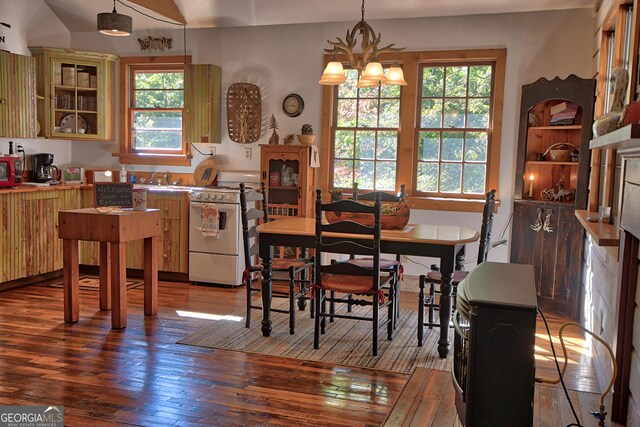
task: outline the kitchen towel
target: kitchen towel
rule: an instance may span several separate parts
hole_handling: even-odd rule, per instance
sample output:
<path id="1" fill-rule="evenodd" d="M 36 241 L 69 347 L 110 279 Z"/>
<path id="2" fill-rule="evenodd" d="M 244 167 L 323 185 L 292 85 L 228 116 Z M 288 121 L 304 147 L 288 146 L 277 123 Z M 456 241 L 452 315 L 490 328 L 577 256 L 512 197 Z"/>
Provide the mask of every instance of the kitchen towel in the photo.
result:
<path id="1" fill-rule="evenodd" d="M 201 219 L 201 224 L 200 231 L 204 237 L 212 237 L 217 239 L 219 236 L 219 213 L 218 208 L 216 204 L 204 203 L 206 204 L 202 204 Z"/>

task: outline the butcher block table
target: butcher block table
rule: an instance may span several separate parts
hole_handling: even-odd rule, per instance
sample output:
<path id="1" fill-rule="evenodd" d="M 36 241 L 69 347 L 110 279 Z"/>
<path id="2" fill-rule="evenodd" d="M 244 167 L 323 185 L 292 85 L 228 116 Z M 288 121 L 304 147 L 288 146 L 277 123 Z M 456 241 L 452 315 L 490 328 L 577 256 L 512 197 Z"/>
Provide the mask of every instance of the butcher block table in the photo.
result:
<path id="1" fill-rule="evenodd" d="M 144 238 L 144 315 L 157 315 L 157 287 L 158 283 L 157 240 L 161 230 L 161 217 L 159 209 L 148 209 L 144 211 L 125 210 L 120 213 L 100 213 L 94 207 L 85 209 L 65 210 L 59 212 L 59 238 L 63 239 L 63 276 L 64 298 L 64 322 L 77 322 L 79 318 L 79 263 L 78 240 L 95 241 L 100 242 L 100 310 L 112 310 L 112 328 L 125 328 L 127 323 L 126 282 L 126 242 Z"/>

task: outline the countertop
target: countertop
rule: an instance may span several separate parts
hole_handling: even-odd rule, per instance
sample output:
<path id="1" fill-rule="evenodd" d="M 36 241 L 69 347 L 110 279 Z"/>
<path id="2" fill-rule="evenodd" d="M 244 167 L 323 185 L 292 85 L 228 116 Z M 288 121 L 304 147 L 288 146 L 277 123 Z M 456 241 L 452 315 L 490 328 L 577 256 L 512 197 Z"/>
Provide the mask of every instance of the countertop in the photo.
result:
<path id="1" fill-rule="evenodd" d="M 41 186 L 22 185 L 14 187 L 0 187 L 0 194 L 20 193 L 24 192 L 47 191 L 57 190 L 62 191 L 76 189 L 93 189 L 93 184 L 57 184 L 59 185 Z M 183 192 L 187 193 L 196 187 L 187 186 L 169 185 L 146 185 L 134 184 L 134 188 L 146 188 L 151 192 Z"/>

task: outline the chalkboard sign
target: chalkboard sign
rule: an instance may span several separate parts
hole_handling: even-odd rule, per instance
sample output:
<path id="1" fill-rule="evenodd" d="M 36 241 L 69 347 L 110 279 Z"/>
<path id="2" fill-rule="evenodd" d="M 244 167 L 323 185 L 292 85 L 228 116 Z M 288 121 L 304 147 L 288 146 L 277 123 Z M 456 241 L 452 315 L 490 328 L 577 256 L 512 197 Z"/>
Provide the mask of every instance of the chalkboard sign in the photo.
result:
<path id="1" fill-rule="evenodd" d="M 132 207 L 132 185 L 128 183 L 94 183 L 94 203 L 95 207 L 109 207 L 113 206 L 126 207 Z"/>

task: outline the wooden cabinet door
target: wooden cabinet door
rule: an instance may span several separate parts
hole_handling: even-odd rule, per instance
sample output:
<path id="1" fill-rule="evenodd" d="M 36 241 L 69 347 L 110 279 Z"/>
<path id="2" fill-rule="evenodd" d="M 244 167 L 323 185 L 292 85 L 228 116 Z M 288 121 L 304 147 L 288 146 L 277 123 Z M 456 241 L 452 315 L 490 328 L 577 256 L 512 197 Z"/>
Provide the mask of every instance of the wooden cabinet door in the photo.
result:
<path id="1" fill-rule="evenodd" d="M 0 79 L 0 137 L 15 138 L 36 138 L 36 70 L 34 58 L 15 54 L 5 51 L 0 51 L 0 75 L 4 77 Z"/>
<path id="2" fill-rule="evenodd" d="M 544 310 L 577 319 L 580 310 L 581 270 L 583 247 L 583 230 L 576 218 L 572 207 L 515 201 L 514 205 L 510 262 L 516 263 L 530 264 L 534 267 L 538 304 Z M 540 228 L 537 232 L 534 228 L 538 222 Z"/>
<path id="3" fill-rule="evenodd" d="M 188 225 L 188 202 L 186 193 L 173 193 L 153 192 L 148 195 L 148 207 L 161 210 L 161 232 L 158 238 L 158 271 L 188 273 L 187 267 L 188 247 L 187 243 Z M 127 242 L 127 268 L 142 269 L 144 265 L 143 260 L 143 240 Z"/>
<path id="4" fill-rule="evenodd" d="M 185 126 L 185 140 L 189 142 L 202 143 L 221 143 L 221 67 L 209 64 L 187 64 L 185 68 L 184 100 L 185 110 L 184 118 Z"/>
<path id="5" fill-rule="evenodd" d="M 565 315 L 578 321 L 580 312 L 581 296 L 581 279 L 584 230 L 575 216 L 573 207 L 565 206 L 552 207 L 551 223 L 554 228 L 554 232 L 544 232 L 543 239 L 550 241 L 544 245 L 544 250 L 542 260 L 542 274 L 539 292 L 538 303 L 542 309 Z"/>

